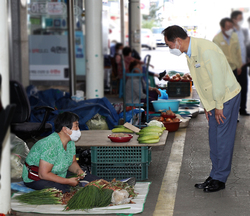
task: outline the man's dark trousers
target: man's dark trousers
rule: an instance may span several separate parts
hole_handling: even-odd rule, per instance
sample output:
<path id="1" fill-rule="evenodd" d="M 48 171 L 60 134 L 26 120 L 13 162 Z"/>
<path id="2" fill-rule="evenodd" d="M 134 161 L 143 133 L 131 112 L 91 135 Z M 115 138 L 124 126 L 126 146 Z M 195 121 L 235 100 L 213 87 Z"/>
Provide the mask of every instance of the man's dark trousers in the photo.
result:
<path id="1" fill-rule="evenodd" d="M 215 109 L 211 110 L 212 116 L 208 115 L 209 117 L 209 136 L 210 154 L 210 158 L 212 162 L 212 169 L 210 175 L 214 180 L 218 180 L 225 183 L 231 170 L 231 165 L 235 138 L 237 123 L 238 114 L 240 102 L 240 93 L 230 100 L 224 103 L 223 113 L 226 118 L 227 119 L 223 119 L 224 123 L 218 124 L 215 118 Z"/>
<path id="2" fill-rule="evenodd" d="M 237 79 L 242 88 L 241 93 L 241 94 L 240 111 L 242 112 L 246 111 L 247 96 L 248 88 L 248 80 L 247 69 L 247 65 L 246 65 L 242 67 L 242 71 L 240 75 L 238 75 Z"/>

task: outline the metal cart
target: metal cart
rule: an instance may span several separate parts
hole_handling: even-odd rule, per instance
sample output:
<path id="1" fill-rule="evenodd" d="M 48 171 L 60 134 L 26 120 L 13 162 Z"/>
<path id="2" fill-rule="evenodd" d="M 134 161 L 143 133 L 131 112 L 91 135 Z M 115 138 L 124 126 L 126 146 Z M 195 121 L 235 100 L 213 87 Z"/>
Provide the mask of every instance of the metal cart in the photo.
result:
<path id="1" fill-rule="evenodd" d="M 126 82 L 127 78 L 131 78 L 132 88 L 132 93 L 133 91 L 133 78 L 138 77 L 139 77 L 139 89 L 143 88 L 142 87 L 142 79 L 146 78 L 146 122 L 148 122 L 149 118 L 149 92 L 148 87 L 149 89 L 148 78 L 148 70 L 151 57 L 152 56 L 148 55 L 144 58 L 144 62 L 146 63 L 145 68 L 145 73 L 133 73 L 135 69 L 136 70 L 141 70 L 137 68 L 136 68 L 131 71 L 130 73 L 126 73 L 125 68 L 124 60 L 122 58 L 123 74 L 123 116 L 125 123 L 126 121 L 126 107 L 129 106 L 136 107 L 140 109 L 144 106 L 144 103 L 134 103 L 133 96 L 132 94 L 132 102 L 130 103 L 126 103 Z M 140 110 L 139 115 L 139 125 L 134 125 L 140 128 L 146 125 L 142 125 L 141 122 L 141 117 L 142 113 Z M 141 90 L 139 93 L 139 101 L 141 101 Z M 134 111 L 132 108 L 132 116 L 134 116 Z"/>

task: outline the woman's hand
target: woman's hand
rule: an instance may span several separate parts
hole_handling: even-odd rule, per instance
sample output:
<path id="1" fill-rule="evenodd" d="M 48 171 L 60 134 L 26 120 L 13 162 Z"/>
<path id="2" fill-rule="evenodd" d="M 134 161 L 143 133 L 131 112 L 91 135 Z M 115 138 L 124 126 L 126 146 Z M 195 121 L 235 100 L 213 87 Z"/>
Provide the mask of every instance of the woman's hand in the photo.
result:
<path id="1" fill-rule="evenodd" d="M 74 154 L 73 159 L 73 161 L 71 165 L 71 167 L 70 165 L 68 169 L 71 173 L 72 172 L 78 175 L 78 178 L 83 179 L 85 177 L 85 173 L 81 168 L 77 162 L 76 160 L 76 156 Z"/>
<path id="2" fill-rule="evenodd" d="M 71 177 L 73 178 L 69 178 L 68 181 L 68 185 L 69 185 L 74 187 L 78 185 L 80 179 L 78 178 L 80 177 Z"/>
<path id="3" fill-rule="evenodd" d="M 85 175 L 85 173 L 82 169 L 78 169 L 80 170 L 77 170 L 77 175 L 80 179 L 84 179 Z"/>

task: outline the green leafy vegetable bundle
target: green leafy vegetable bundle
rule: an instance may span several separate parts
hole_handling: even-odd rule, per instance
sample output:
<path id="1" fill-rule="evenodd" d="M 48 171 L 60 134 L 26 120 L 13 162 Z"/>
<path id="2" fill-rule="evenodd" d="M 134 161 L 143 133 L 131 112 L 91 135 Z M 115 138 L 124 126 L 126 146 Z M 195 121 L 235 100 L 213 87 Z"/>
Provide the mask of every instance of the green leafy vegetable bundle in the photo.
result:
<path id="1" fill-rule="evenodd" d="M 38 190 L 23 194 L 15 197 L 15 199 L 19 200 L 21 202 L 33 205 L 37 205 L 56 204 L 62 204 L 62 192 L 56 189 L 52 188 L 50 188 L 46 189 Z"/>
<path id="2" fill-rule="evenodd" d="M 114 190 L 108 189 L 102 189 L 96 186 L 92 185 L 87 185 L 79 190 L 74 196 L 70 199 L 65 208 L 65 210 L 76 210 L 80 209 L 83 210 L 90 209 L 96 207 L 103 207 L 107 206 L 111 203 L 111 199 L 113 191 Z"/>

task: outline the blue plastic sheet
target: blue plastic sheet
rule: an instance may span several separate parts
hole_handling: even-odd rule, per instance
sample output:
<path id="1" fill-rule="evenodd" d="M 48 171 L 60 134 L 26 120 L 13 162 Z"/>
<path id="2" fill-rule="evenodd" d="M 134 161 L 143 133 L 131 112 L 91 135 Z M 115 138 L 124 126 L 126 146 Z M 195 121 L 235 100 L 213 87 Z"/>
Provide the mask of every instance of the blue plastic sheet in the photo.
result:
<path id="1" fill-rule="evenodd" d="M 69 94 L 64 92 L 57 89 L 51 89 L 43 91 L 35 91 L 33 86 L 29 86 L 27 89 L 27 93 L 30 103 L 31 109 L 31 113 L 30 122 L 41 122 L 43 119 L 45 111 L 43 110 L 34 110 L 34 107 L 41 106 L 50 106 L 57 109 L 51 113 L 47 122 L 52 124 L 54 132 L 54 120 L 58 114 L 67 111 L 73 112 L 79 116 L 79 124 L 80 130 L 88 130 L 86 123 L 89 120 L 96 114 L 98 113 L 106 118 L 106 121 L 108 125 L 109 129 L 113 129 L 114 125 L 118 125 L 119 117 L 116 111 L 112 105 L 106 97 L 94 99 L 84 100 L 85 101 L 76 102 L 71 99 Z"/>
<path id="2" fill-rule="evenodd" d="M 144 112 L 144 109 L 132 109 L 134 110 L 127 111 L 126 114 L 126 121 L 124 122 L 131 122 L 131 120 L 133 116 L 134 114 L 134 116 L 139 113 L 143 114 L 141 113 Z M 119 118 L 123 118 L 123 114 L 125 113 L 122 112 L 119 114 Z"/>

